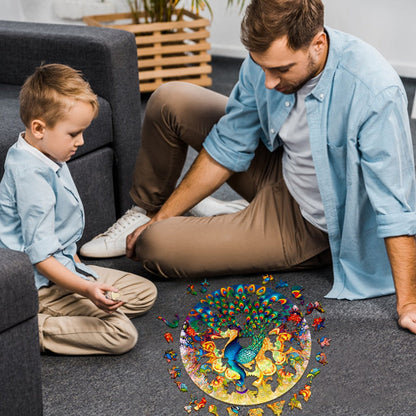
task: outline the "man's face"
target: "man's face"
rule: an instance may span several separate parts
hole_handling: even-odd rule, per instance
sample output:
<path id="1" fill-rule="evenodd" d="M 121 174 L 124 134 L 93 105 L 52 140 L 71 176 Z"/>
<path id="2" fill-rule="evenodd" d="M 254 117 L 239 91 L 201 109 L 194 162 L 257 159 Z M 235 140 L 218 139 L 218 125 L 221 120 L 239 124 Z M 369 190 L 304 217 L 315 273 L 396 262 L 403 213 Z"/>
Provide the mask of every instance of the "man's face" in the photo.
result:
<path id="1" fill-rule="evenodd" d="M 328 49 L 326 34 L 320 31 L 314 38 L 309 47 L 295 51 L 289 48 L 287 44 L 287 37 L 278 38 L 273 42 L 267 51 L 260 53 L 250 52 L 251 57 L 263 70 L 265 74 L 265 86 L 269 89 L 274 89 L 284 94 L 292 94 L 299 90 L 307 81 L 316 76 L 322 71 L 325 65 Z"/>

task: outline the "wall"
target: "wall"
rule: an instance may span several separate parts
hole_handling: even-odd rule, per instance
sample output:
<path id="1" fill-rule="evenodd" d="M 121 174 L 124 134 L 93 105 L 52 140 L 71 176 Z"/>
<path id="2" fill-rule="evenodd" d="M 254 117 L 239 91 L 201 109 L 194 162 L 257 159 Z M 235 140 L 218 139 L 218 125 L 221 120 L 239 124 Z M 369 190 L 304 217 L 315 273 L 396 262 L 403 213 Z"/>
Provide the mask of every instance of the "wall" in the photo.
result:
<path id="1" fill-rule="evenodd" d="M 401 76 L 416 78 L 416 24 L 415 20 L 416 12 L 416 0 L 323 0 L 326 8 L 326 24 L 330 26 L 353 34 L 362 38 L 377 48 L 392 64 Z M 234 57 L 245 57 L 247 53 L 239 41 L 241 16 L 237 6 L 226 8 L 227 0 L 209 0 L 214 11 L 214 15 L 211 26 L 211 36 L 212 54 Z M 49 22 L 60 22 L 53 11 L 53 2 L 66 0 L 1 0 L 0 19 L 27 20 Z M 126 0 L 109 0 L 114 3 L 116 10 L 126 9 Z M 80 3 L 90 3 L 97 0 L 71 0 Z M 80 23 L 80 21 L 66 21 L 66 23 Z M 205 10 L 204 15 L 209 16 Z M 191 1 L 185 0 L 185 4 Z"/>
<path id="2" fill-rule="evenodd" d="M 353 34 L 365 40 L 377 48 L 393 65 L 400 75 L 410 77 L 416 77 L 416 0 L 323 0 L 325 5 L 327 25 Z M 239 29 L 242 15 L 238 13 L 237 7 L 226 9 L 226 0 L 210 0 L 215 12 L 211 27 L 211 42 L 213 54 L 237 57 L 244 57 L 246 53 L 239 40 Z"/>

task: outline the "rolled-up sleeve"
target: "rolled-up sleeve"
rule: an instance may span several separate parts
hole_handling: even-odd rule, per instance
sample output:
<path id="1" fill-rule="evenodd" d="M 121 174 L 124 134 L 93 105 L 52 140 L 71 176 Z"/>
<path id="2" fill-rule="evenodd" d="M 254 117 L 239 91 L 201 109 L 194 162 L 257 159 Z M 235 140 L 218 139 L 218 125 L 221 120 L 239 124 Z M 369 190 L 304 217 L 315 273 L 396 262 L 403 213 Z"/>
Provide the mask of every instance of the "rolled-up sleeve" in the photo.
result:
<path id="1" fill-rule="evenodd" d="M 407 100 L 402 91 L 397 87 L 390 87 L 374 98 L 374 102 L 359 135 L 359 146 L 365 186 L 371 203 L 376 214 L 377 234 L 380 238 L 403 235 L 416 235 L 416 210 L 415 175 L 412 140 L 407 118 Z"/>
<path id="2" fill-rule="evenodd" d="M 239 172 L 247 170 L 253 158 L 260 139 L 260 122 L 254 88 L 250 81 L 249 59 L 243 63 L 240 71 L 239 80 L 231 92 L 226 108 L 226 113 L 213 128 L 203 143 L 205 149 L 218 163 L 235 172 Z"/>
<path id="3" fill-rule="evenodd" d="M 16 198 L 18 210 L 18 214 L 21 220 L 22 228 L 22 234 L 25 250 L 33 264 L 43 261 L 54 253 L 62 248 L 55 232 L 55 209 L 56 197 L 50 184 L 50 180 L 46 176 L 50 173 L 36 169 L 29 172 L 17 172 L 22 177 L 18 177 L 16 181 Z M 28 195 L 33 196 L 28 199 Z"/>

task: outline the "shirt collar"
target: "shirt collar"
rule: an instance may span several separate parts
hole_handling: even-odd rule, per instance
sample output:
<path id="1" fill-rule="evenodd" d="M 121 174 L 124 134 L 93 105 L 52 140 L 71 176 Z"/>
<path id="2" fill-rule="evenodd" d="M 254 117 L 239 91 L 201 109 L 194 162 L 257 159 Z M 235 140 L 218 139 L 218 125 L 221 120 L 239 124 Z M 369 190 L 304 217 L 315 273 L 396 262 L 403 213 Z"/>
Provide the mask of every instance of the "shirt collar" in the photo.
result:
<path id="1" fill-rule="evenodd" d="M 328 27 L 325 27 L 325 31 L 327 35 L 329 44 L 328 54 L 327 59 L 325 66 L 323 70 L 320 74 L 321 76 L 318 83 L 311 93 L 313 95 L 320 101 L 323 101 L 328 90 L 330 86 L 339 61 L 342 49 L 341 40 L 337 32 L 332 29 Z"/>
<path id="2" fill-rule="evenodd" d="M 24 150 L 30 153 L 40 160 L 48 166 L 56 173 L 62 166 L 49 158 L 37 149 L 28 143 L 24 138 L 24 134 L 22 131 L 19 135 L 17 143 L 17 148 Z"/>

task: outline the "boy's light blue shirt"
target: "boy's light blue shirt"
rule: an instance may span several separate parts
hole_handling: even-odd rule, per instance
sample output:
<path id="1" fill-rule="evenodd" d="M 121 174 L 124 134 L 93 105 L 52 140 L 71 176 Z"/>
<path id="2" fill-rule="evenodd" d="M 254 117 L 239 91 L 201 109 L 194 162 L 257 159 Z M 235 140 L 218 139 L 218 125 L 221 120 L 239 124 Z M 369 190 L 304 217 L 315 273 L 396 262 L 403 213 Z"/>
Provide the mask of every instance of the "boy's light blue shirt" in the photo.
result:
<path id="1" fill-rule="evenodd" d="M 399 77 L 387 62 L 373 47 L 350 35 L 326 27 L 330 44 L 326 65 L 318 84 L 305 100 L 312 153 L 324 208 L 333 260 L 334 282 L 328 297 L 354 299 L 366 298 L 394 293 L 394 286 L 389 262 L 384 243 L 384 237 L 416 234 L 416 205 L 413 151 L 407 108 L 407 98 Z M 260 139 L 271 152 L 282 145 L 278 133 L 294 104 L 295 97 L 264 88 L 264 71 L 248 57 L 243 63 L 239 79 L 230 96 L 225 115 L 212 130 L 204 142 L 204 148 L 216 161 L 234 171 L 245 171 L 249 166 Z"/>
<path id="2" fill-rule="evenodd" d="M 75 262 L 74 257 L 77 251 L 76 242 L 81 238 L 84 227 L 84 210 L 78 193 L 69 171 L 66 162 L 59 165 L 28 144 L 20 134 L 18 141 L 9 150 L 6 158 L 4 175 L 0 184 L 0 247 L 7 248 L 27 253 L 33 265 L 52 256 L 69 269 L 81 277 L 86 278 L 83 273 L 79 273 L 77 269 L 97 278 L 96 274 L 84 264 Z M 36 287 L 48 286 L 51 282 L 34 268 Z"/>

